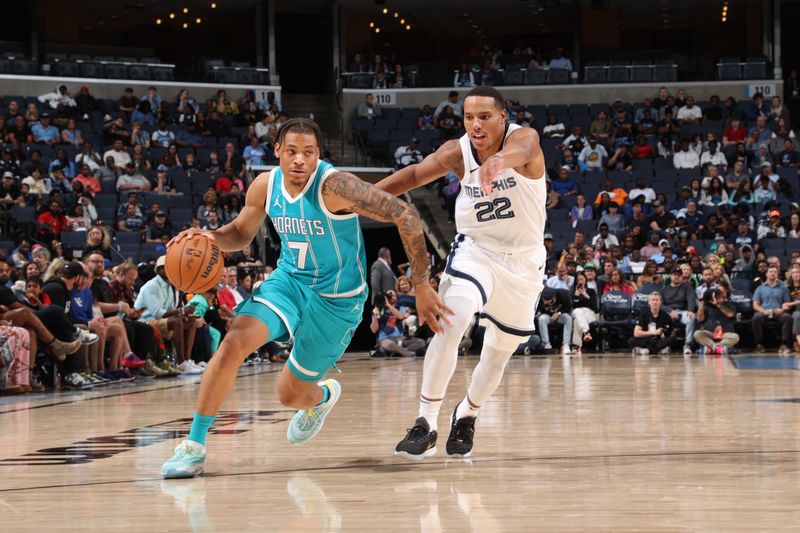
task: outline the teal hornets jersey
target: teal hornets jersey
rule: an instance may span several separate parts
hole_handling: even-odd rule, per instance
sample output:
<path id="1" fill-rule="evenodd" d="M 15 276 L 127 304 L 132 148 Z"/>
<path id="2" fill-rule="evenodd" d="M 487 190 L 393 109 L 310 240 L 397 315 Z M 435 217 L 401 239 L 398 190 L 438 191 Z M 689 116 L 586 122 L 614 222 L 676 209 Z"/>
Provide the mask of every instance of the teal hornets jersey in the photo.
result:
<path id="1" fill-rule="evenodd" d="M 357 295 L 366 289 L 366 263 L 363 237 L 356 213 L 338 215 L 328 212 L 322 198 L 322 184 L 336 169 L 328 163 L 318 160 L 316 168 L 303 190 L 296 198 L 292 198 L 284 187 L 282 171 L 279 166 L 270 172 L 265 209 L 280 237 L 281 250 L 277 266 L 322 297 L 342 298 Z"/>

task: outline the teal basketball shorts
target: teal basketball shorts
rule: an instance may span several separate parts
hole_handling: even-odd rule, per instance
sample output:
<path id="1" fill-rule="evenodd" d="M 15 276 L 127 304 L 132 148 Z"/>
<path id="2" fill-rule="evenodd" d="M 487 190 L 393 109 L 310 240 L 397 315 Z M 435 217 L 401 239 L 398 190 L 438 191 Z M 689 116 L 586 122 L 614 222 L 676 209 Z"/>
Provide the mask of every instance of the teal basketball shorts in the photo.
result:
<path id="1" fill-rule="evenodd" d="M 366 289 L 354 297 L 334 298 L 324 298 L 282 271 L 278 269 L 234 309 L 237 315 L 254 317 L 264 323 L 269 328 L 269 340 L 284 342 L 294 338 L 294 346 L 287 364 L 294 375 L 300 380 L 311 382 L 320 380 L 329 369 L 333 367 L 348 346 L 356 329 L 362 320 L 364 303 L 367 297 Z"/>

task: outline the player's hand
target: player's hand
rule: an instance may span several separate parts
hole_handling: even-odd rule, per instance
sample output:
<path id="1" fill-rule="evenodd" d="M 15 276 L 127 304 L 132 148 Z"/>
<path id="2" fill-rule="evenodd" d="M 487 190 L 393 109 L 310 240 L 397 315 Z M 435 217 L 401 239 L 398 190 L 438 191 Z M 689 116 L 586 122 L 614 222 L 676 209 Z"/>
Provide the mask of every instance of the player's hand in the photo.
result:
<path id="1" fill-rule="evenodd" d="M 448 325 L 452 325 L 446 315 L 453 315 L 453 311 L 444 304 L 438 295 L 428 283 L 420 283 L 416 289 L 416 303 L 420 326 L 427 323 L 430 329 L 435 333 L 443 333 L 442 325 L 439 322 L 439 318 Z"/>
<path id="2" fill-rule="evenodd" d="M 189 238 L 189 239 L 196 235 L 204 235 L 209 238 L 212 242 L 215 241 L 215 238 L 212 231 L 207 230 L 203 230 L 193 227 L 188 229 L 181 232 L 170 240 L 167 244 L 167 248 L 176 244 L 177 244 L 183 240 Z"/>
<path id="3" fill-rule="evenodd" d="M 486 160 L 480 167 L 480 182 L 481 188 L 485 194 L 489 195 L 492 191 L 492 185 L 494 182 L 502 177 L 502 172 L 504 168 L 504 159 L 502 155 L 497 154 Z"/>

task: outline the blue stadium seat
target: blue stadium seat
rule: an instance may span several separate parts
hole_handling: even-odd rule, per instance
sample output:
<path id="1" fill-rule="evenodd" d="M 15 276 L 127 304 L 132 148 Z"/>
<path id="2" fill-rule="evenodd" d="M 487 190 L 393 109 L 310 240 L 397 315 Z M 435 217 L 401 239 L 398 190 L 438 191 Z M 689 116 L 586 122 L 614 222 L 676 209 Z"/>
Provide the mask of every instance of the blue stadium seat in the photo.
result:
<path id="1" fill-rule="evenodd" d="M 71 249 L 83 249 L 86 245 L 86 231 L 73 231 L 75 232 L 62 231 L 61 236 L 61 241 L 64 247 Z"/>
<path id="2" fill-rule="evenodd" d="M 122 245 L 132 245 L 134 244 L 139 245 L 141 242 L 141 235 L 137 232 L 116 232 L 114 239 L 115 244 Z"/>

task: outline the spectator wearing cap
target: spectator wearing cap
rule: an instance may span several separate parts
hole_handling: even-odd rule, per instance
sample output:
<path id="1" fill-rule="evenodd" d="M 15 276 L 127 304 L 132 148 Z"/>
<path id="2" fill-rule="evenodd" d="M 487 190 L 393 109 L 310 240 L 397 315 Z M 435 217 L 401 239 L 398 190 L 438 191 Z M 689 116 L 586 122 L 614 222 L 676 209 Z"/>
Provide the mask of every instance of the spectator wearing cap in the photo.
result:
<path id="1" fill-rule="evenodd" d="M 40 122 L 31 128 L 31 132 L 34 142 L 53 146 L 60 141 L 60 136 L 58 128 L 50 123 L 51 118 L 49 113 L 45 112 L 40 115 Z"/>
<path id="2" fill-rule="evenodd" d="M 579 195 L 578 186 L 570 177 L 569 171 L 566 167 L 562 167 L 559 171 L 558 179 L 551 183 L 552 188 L 560 197 L 567 196 Z"/>
<path id="3" fill-rule="evenodd" d="M 463 117 L 463 102 L 459 100 L 459 93 L 453 90 L 449 92 L 447 99 L 440 102 L 437 106 L 434 112 L 434 117 L 439 117 L 443 112 L 445 107 L 449 105 L 452 109 L 455 116 Z"/>
<path id="4" fill-rule="evenodd" d="M 124 173 L 119 176 L 116 187 L 118 191 L 132 191 L 145 192 L 151 190 L 151 184 L 145 176 L 136 173 L 135 165 L 129 161 L 124 168 Z"/>
<path id="5" fill-rule="evenodd" d="M 571 352 L 570 345 L 572 334 L 572 308 L 571 289 L 563 290 L 556 290 L 547 286 L 542 292 L 536 311 L 536 320 L 544 350 L 551 350 L 549 326 L 561 323 L 563 327 L 561 353 L 568 356 Z"/>
<path id="6" fill-rule="evenodd" d="M 155 213 L 154 221 L 149 224 L 146 236 L 145 237 L 145 241 L 149 243 L 163 243 L 165 238 L 168 240 L 173 236 L 173 231 L 171 223 L 167 218 L 165 211 L 160 210 Z"/>
<path id="7" fill-rule="evenodd" d="M 178 194 L 174 180 L 169 176 L 168 168 L 164 165 L 158 165 L 155 178 L 150 184 L 154 192 L 171 195 Z"/>
<path id="8" fill-rule="evenodd" d="M 774 209 L 770 211 L 768 219 L 760 224 L 757 229 L 757 239 L 760 240 L 766 238 L 786 238 L 786 231 L 781 222 L 781 216 L 778 210 Z"/>
<path id="9" fill-rule="evenodd" d="M 690 282 L 684 280 L 683 272 L 679 266 L 671 269 L 669 282 L 659 289 L 662 296 L 664 310 L 668 313 L 673 321 L 680 321 L 685 327 L 685 337 L 683 355 L 692 355 L 691 345 L 695 328 L 695 314 L 697 310 L 697 301 L 694 288 Z"/>
<path id="10" fill-rule="evenodd" d="M 418 150 L 417 145 L 418 142 L 416 138 L 411 138 L 408 144 L 404 146 L 400 146 L 395 152 L 394 154 L 396 166 L 399 170 L 407 166 L 421 162 L 423 159 L 422 153 Z"/>
<path id="11" fill-rule="evenodd" d="M 670 243 L 667 239 L 662 239 L 657 243 L 661 250 L 650 256 L 650 260 L 654 261 L 658 265 L 662 264 L 668 260 L 674 260 L 675 256 L 673 253 L 672 247 Z"/>
<path id="12" fill-rule="evenodd" d="M 604 146 L 598 144 L 598 140 L 596 135 L 589 136 L 589 144 L 583 148 L 578 157 L 580 163 L 586 167 L 586 171 L 590 172 L 597 171 L 602 171 L 605 167 L 604 162 L 608 157 L 608 153 Z"/>
<path id="13" fill-rule="evenodd" d="M 564 51 L 562 47 L 556 48 L 554 57 L 550 60 L 549 65 L 549 69 L 560 69 L 565 70 L 572 71 L 572 64 L 570 59 L 564 56 Z"/>
<path id="14" fill-rule="evenodd" d="M 57 165 L 51 168 L 50 177 L 52 185 L 51 192 L 56 191 L 66 194 L 73 192 L 73 188 L 70 182 L 66 177 L 61 167 Z"/>
<path id="15" fill-rule="evenodd" d="M 657 232 L 664 231 L 669 225 L 669 221 L 676 217 L 667 211 L 663 201 L 657 200 L 652 203 L 652 205 L 655 211 L 648 219 L 650 230 Z"/>
<path id="16" fill-rule="evenodd" d="M 615 234 L 609 232 L 609 224 L 606 222 L 601 222 L 599 226 L 598 234 L 592 237 L 591 244 L 599 249 L 603 249 L 607 250 L 614 246 L 619 246 L 619 241 Z"/>
<path id="17" fill-rule="evenodd" d="M 83 185 L 84 190 L 88 191 L 93 195 L 101 193 L 102 188 L 101 184 L 97 178 L 92 175 L 91 170 L 88 164 L 83 164 L 80 168 L 78 175 L 72 180 L 72 183 L 78 182 Z"/>
<path id="18" fill-rule="evenodd" d="M 13 206 L 24 206 L 24 199 L 21 193 L 20 186 L 14 176 L 10 171 L 6 171 L 2 177 L 2 183 L 0 183 L 0 203 L 5 209 L 9 209 Z"/>
<path id="19" fill-rule="evenodd" d="M 604 224 L 607 226 L 608 230 L 615 233 L 624 230 L 625 226 L 625 218 L 623 214 L 621 214 L 618 204 L 612 201 L 608 204 L 607 211 L 602 214 L 598 223 L 598 230 Z M 610 245 L 608 239 L 604 239 L 607 246 Z M 617 246 L 620 243 L 616 242 Z M 617 241 L 615 239 L 611 242 Z"/>
<path id="20" fill-rule="evenodd" d="M 131 162 L 131 155 L 124 149 L 124 145 L 122 139 L 116 139 L 113 144 L 111 149 L 107 151 L 103 154 L 103 160 L 107 161 L 108 157 L 112 157 L 114 161 L 115 167 L 124 168 L 127 163 Z"/>
<path id="21" fill-rule="evenodd" d="M 752 246 L 749 244 L 745 244 L 739 247 L 739 258 L 736 259 L 731 269 L 732 277 L 752 280 L 755 267 L 755 255 Z"/>

